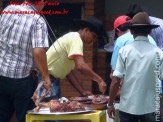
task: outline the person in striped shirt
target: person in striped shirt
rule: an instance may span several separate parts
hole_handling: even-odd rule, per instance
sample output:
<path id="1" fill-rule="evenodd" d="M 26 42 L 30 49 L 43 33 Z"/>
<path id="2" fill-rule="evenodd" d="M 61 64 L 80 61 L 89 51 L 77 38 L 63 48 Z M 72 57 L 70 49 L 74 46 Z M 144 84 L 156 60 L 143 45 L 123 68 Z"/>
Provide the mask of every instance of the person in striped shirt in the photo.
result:
<path id="1" fill-rule="evenodd" d="M 31 14 L 2 14 L 0 17 L 0 75 L 0 82 L 1 86 L 0 91 L 0 122 L 6 122 L 10 121 L 10 118 L 15 110 L 18 122 L 25 122 L 25 117 L 26 111 L 32 108 L 31 103 L 31 97 L 34 91 L 34 80 L 32 76 L 32 70 L 38 69 L 41 75 L 43 80 L 45 81 L 44 86 L 46 89 L 50 89 L 51 83 L 50 78 L 48 72 L 45 48 L 49 46 L 48 41 L 48 36 L 47 27 L 45 22 L 43 18 L 38 14 L 33 15 Z M 21 4 L 22 5 L 10 5 L 5 8 L 4 11 L 41 11 L 45 5 L 34 5 L 34 4 L 30 6 Z M 37 0 L 27 0 L 30 2 L 34 2 Z M 43 0 L 40 1 L 43 2 Z"/>

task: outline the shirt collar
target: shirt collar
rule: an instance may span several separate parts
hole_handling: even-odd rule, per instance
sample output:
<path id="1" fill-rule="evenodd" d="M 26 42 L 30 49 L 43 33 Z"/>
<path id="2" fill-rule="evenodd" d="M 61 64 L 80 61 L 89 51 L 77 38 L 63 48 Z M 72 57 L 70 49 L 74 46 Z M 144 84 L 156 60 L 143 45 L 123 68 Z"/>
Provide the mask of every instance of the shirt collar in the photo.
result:
<path id="1" fill-rule="evenodd" d="M 149 41 L 149 39 L 145 36 L 137 36 L 135 39 L 135 41 Z"/>

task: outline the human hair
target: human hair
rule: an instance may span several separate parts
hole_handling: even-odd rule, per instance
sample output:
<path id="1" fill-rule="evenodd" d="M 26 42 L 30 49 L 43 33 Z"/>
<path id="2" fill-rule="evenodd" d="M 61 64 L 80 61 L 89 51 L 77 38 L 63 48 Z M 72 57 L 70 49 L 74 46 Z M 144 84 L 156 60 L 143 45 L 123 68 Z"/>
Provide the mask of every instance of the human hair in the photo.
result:
<path id="1" fill-rule="evenodd" d="M 135 4 L 131 4 L 128 9 L 126 13 L 126 15 L 130 17 L 131 18 L 133 18 L 137 13 L 142 12 L 143 12 L 143 11 L 140 5 L 133 3 Z"/>
<path id="2" fill-rule="evenodd" d="M 137 34 L 146 35 L 150 34 L 151 30 L 151 28 L 150 27 L 146 27 L 142 26 L 143 27 L 140 26 L 138 27 L 131 27 L 130 29 L 133 34 Z"/>
<path id="3" fill-rule="evenodd" d="M 128 30 L 128 25 L 131 23 L 126 23 L 124 24 L 123 24 L 118 27 L 117 27 L 120 31 L 124 32 Z"/>
<path id="4" fill-rule="evenodd" d="M 133 4 L 131 4 L 128 9 L 126 13 L 126 15 L 132 18 L 138 13 L 140 12 L 144 12 L 148 13 L 149 17 L 151 14 L 150 9 L 146 6 L 141 6 L 135 3 Z"/>
<path id="5" fill-rule="evenodd" d="M 118 27 L 117 27 L 120 31 L 124 32 L 128 30 L 128 25 L 129 27 L 130 23 L 127 23 L 123 24 Z M 115 29 L 115 34 L 114 39 L 118 38 L 118 34 L 117 36 L 118 31 L 119 30 Z"/>

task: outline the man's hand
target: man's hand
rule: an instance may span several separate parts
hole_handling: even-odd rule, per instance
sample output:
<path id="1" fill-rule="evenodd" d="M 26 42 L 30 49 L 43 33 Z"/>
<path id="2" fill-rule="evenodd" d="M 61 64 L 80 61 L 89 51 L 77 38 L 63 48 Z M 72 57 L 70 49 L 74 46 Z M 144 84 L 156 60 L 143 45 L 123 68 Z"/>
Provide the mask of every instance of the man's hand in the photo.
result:
<path id="1" fill-rule="evenodd" d="M 92 92 L 91 92 L 87 90 L 86 90 L 82 92 L 82 96 L 86 96 L 93 95 Z"/>
<path id="2" fill-rule="evenodd" d="M 41 79 L 46 82 L 42 85 L 48 90 L 46 91 L 49 91 L 51 86 L 51 82 L 49 77 Z"/>
<path id="3" fill-rule="evenodd" d="M 110 108 L 109 108 L 107 112 L 109 117 L 110 118 L 115 119 L 115 110 L 114 106 Z"/>
<path id="4" fill-rule="evenodd" d="M 106 83 L 102 80 L 102 81 L 98 83 L 100 92 L 102 92 L 104 95 L 104 91 L 105 92 L 107 87 Z"/>

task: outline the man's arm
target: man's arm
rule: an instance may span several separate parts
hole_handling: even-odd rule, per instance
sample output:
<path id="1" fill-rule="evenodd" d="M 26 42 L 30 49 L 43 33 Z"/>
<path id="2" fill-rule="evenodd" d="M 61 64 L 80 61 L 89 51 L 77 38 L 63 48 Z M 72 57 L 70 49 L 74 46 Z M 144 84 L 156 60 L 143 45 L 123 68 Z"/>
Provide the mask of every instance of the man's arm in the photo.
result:
<path id="1" fill-rule="evenodd" d="M 108 106 L 110 106 L 112 107 L 108 109 L 108 113 L 109 117 L 114 119 L 115 117 L 114 118 L 115 114 L 115 110 L 113 104 L 118 92 L 120 85 L 121 79 L 117 77 L 113 77 L 113 78 L 110 88 L 109 95 L 109 99 Z"/>
<path id="2" fill-rule="evenodd" d="M 68 80 L 79 93 L 83 96 L 91 95 L 92 93 L 89 91 L 83 89 L 79 83 L 76 77 L 73 72 L 72 70 L 66 77 Z"/>
<path id="3" fill-rule="evenodd" d="M 120 87 L 116 96 L 116 100 L 118 100 L 119 102 L 120 98 L 121 88 L 121 86 L 123 82 L 123 80 L 121 80 L 120 85 Z M 110 77 L 110 79 L 113 80 L 113 74 L 114 70 L 111 70 Z M 112 82 L 113 82 L 114 81 L 112 81 Z"/>
<path id="4" fill-rule="evenodd" d="M 108 107 L 109 105 L 108 113 L 109 117 L 114 119 L 115 117 L 114 118 L 115 114 L 115 110 L 113 104 L 114 101 L 118 92 L 121 82 L 121 79 L 123 79 L 125 74 L 125 68 L 124 64 L 123 59 L 124 58 L 122 54 L 123 50 L 124 49 L 120 49 L 117 62 L 116 65 L 115 71 L 113 73 L 113 78 L 110 88 L 109 94 L 109 98 Z"/>
<path id="5" fill-rule="evenodd" d="M 106 86 L 106 84 L 101 77 L 92 70 L 85 62 L 83 56 L 73 56 L 75 63 L 76 68 L 84 75 L 90 78 L 98 83 L 99 87 L 101 92 L 104 93 L 106 89 L 107 84 Z"/>
<path id="6" fill-rule="evenodd" d="M 47 65 L 46 52 L 44 48 L 34 48 L 33 51 L 35 62 L 37 67 L 39 71 L 42 76 L 42 78 L 46 83 L 44 85 L 45 88 L 48 89 L 50 88 L 51 84 L 50 77 L 49 77 Z"/>
<path id="7" fill-rule="evenodd" d="M 115 99 L 119 89 L 120 85 L 121 79 L 117 77 L 113 77 L 113 79 L 110 87 L 109 96 L 109 101 L 108 105 L 110 106 L 114 104 L 113 103 Z"/>
<path id="8" fill-rule="evenodd" d="M 118 45 L 118 42 L 121 40 L 117 39 L 115 43 L 112 55 L 111 60 L 111 66 L 112 70 L 115 70 L 116 65 L 118 57 L 118 54 L 121 47 Z"/>

